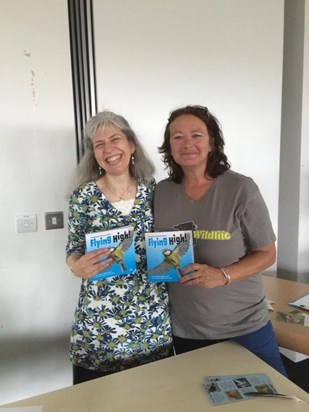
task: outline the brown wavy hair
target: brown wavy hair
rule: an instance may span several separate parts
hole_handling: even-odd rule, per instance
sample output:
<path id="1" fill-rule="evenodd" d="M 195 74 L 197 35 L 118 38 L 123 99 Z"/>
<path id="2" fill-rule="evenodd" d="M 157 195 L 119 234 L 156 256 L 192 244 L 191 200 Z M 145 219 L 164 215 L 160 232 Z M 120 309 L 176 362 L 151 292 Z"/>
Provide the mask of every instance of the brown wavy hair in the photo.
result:
<path id="1" fill-rule="evenodd" d="M 162 159 L 168 172 L 170 179 L 176 183 L 180 183 L 182 181 L 184 174 L 181 166 L 175 162 L 171 153 L 170 138 L 170 124 L 179 116 L 188 114 L 193 115 L 203 121 L 207 128 L 210 138 L 211 152 L 208 154 L 207 167 L 205 163 L 205 176 L 212 178 L 215 178 L 224 173 L 230 168 L 230 164 L 224 152 L 224 139 L 220 124 L 216 117 L 210 113 L 207 107 L 195 105 L 189 105 L 176 109 L 170 113 L 164 134 L 164 140 L 162 145 L 158 147 L 159 153 L 163 154 Z"/>

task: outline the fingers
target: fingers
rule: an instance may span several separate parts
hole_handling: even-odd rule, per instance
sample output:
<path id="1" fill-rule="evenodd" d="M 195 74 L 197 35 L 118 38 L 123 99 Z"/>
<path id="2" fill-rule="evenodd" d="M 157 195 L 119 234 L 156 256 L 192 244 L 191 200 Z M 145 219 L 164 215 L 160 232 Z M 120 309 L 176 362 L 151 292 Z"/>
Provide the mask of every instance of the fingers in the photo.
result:
<path id="1" fill-rule="evenodd" d="M 102 261 L 98 261 L 98 262 L 94 264 L 94 269 L 96 273 L 94 274 L 96 274 L 107 269 L 107 268 L 110 264 L 112 261 L 112 259 L 111 258 L 107 258 Z"/>
<path id="2" fill-rule="evenodd" d="M 180 283 L 187 286 L 194 286 L 201 285 L 201 283 L 202 277 L 198 276 L 198 274 L 190 274 L 185 276 L 184 276 L 180 279 Z"/>
<path id="3" fill-rule="evenodd" d="M 189 265 L 188 265 L 181 270 L 183 276 L 187 275 L 191 273 L 199 270 L 201 265 L 199 264 L 194 263 Z"/>
<path id="4" fill-rule="evenodd" d="M 109 254 L 109 249 L 98 249 L 100 250 L 93 251 L 81 256 L 74 266 L 74 274 L 78 277 L 88 279 L 94 276 L 100 272 L 105 270 L 108 267 L 112 260 L 111 258 L 106 258 Z"/>
<path id="5" fill-rule="evenodd" d="M 106 248 L 101 249 L 95 250 L 85 254 L 83 257 L 86 260 L 93 263 L 97 262 L 101 259 L 108 256 L 110 252 L 110 250 Z"/>
<path id="6" fill-rule="evenodd" d="M 189 265 L 182 269 L 182 276 L 180 280 L 181 284 L 192 285 L 198 285 L 200 282 L 202 275 L 202 268 L 203 270 L 206 265 L 196 264 L 198 263 L 194 263 Z"/>
<path id="7" fill-rule="evenodd" d="M 214 288 L 222 285 L 222 275 L 218 269 L 209 266 L 204 264 L 191 264 L 182 271 L 183 275 L 180 280 L 180 283 L 185 286 L 197 286 L 207 288 Z"/>

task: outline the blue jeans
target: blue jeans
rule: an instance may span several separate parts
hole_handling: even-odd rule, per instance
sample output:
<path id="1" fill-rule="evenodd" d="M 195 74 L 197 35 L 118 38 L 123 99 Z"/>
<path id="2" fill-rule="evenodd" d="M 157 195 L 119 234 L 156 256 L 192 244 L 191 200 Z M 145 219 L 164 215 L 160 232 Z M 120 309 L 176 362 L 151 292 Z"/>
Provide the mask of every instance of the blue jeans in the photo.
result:
<path id="1" fill-rule="evenodd" d="M 238 337 L 232 339 L 246 348 L 257 356 L 275 369 L 283 375 L 287 377 L 287 373 L 283 364 L 277 343 L 274 334 L 272 326 L 270 320 L 265 326 L 258 330 L 252 333 Z"/>
<path id="2" fill-rule="evenodd" d="M 227 340 L 233 340 L 249 350 L 265 362 L 283 375 L 287 377 L 287 373 L 283 364 L 277 343 L 274 334 L 270 320 L 265 326 L 254 332 L 242 336 L 229 339 L 211 340 L 189 339 L 173 336 L 174 346 L 176 354 L 184 353 L 189 351 L 208 346 Z"/>

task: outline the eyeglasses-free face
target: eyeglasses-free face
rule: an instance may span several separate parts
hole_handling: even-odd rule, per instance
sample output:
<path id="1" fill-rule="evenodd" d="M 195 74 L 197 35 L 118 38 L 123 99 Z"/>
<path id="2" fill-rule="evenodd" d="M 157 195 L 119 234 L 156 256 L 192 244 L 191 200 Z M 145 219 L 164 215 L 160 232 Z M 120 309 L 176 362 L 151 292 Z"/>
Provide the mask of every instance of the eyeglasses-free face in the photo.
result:
<path id="1" fill-rule="evenodd" d="M 207 128 L 204 122 L 196 116 L 189 114 L 184 114 L 172 121 L 169 127 L 170 133 L 170 139 L 171 153 L 175 162 L 180 165 L 184 169 L 193 169 L 200 170 L 203 175 L 207 164 L 208 154 L 211 150 L 210 139 Z"/>
<path id="2" fill-rule="evenodd" d="M 94 134 L 92 138 L 94 153 L 96 159 L 100 167 L 108 174 L 113 174 L 118 175 L 128 171 L 131 156 L 135 151 L 135 147 L 133 143 L 129 141 L 124 133 L 119 129 L 113 126 L 109 126 L 103 129 L 98 129 Z"/>

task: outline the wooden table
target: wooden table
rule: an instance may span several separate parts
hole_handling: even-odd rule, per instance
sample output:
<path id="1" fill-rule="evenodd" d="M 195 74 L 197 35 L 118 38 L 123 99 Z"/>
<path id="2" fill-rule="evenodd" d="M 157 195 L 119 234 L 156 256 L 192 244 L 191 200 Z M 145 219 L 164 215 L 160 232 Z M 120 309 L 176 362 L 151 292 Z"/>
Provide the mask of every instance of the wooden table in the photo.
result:
<path id="1" fill-rule="evenodd" d="M 274 302 L 273 306 L 274 310 L 269 312 L 271 320 L 278 344 L 284 348 L 307 355 L 309 355 L 309 327 L 305 327 L 300 325 L 289 322 L 282 321 L 277 319 L 277 311 L 289 312 L 296 308 L 289 306 L 288 302 L 292 301 L 309 292 L 309 285 L 264 275 L 264 289 L 266 298 Z M 308 311 L 304 311 L 304 313 L 309 313 Z"/>
<path id="2" fill-rule="evenodd" d="M 16 407 L 43 405 L 43 412 L 135 412 L 199 412 L 203 411 L 226 412 L 265 412 L 269 411 L 274 412 L 309 412 L 309 395 L 304 391 L 247 350 L 234 342 L 224 342 L 218 344 L 121 372 L 105 377 L 17 402 L 6 406 Z M 297 396 L 306 402 L 275 398 L 257 398 L 216 406 L 210 403 L 202 387 L 203 377 L 210 375 L 235 375 L 265 372 L 271 379 L 278 392 Z"/>

